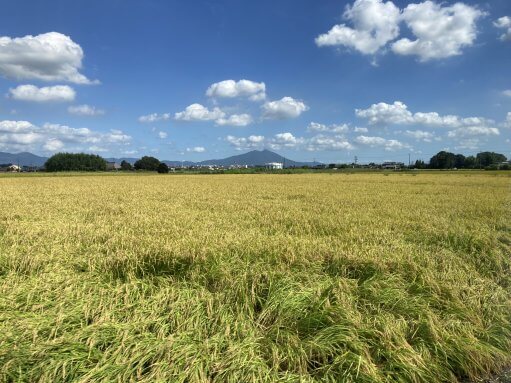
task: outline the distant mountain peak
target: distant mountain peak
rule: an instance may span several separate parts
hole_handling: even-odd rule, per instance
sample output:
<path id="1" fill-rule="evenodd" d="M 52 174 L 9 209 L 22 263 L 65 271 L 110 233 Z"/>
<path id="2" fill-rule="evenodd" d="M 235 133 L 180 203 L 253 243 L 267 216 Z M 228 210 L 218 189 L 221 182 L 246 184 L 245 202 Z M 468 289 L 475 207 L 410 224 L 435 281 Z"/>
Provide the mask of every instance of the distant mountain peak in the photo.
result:
<path id="1" fill-rule="evenodd" d="M 22 166 L 42 166 L 46 162 L 47 158 L 45 157 L 38 156 L 28 152 L 12 153 L 0 152 L 0 164 L 5 164 L 10 163 Z"/>
<path id="2" fill-rule="evenodd" d="M 298 167 L 308 165 L 313 165 L 313 163 L 307 162 L 299 162 L 288 159 L 278 154 L 267 149 L 263 149 L 261 150 L 253 150 L 242 154 L 229 157 L 222 159 L 216 159 L 199 162 L 200 165 L 217 165 L 221 166 L 242 165 L 254 166 L 261 165 L 272 162 L 284 162 L 286 167 Z"/>

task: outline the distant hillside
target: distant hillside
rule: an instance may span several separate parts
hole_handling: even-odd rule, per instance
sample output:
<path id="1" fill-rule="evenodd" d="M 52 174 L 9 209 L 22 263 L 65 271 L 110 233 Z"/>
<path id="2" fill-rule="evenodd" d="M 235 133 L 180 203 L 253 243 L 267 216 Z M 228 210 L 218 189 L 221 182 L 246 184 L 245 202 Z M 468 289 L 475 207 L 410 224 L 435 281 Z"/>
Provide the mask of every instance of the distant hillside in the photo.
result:
<path id="1" fill-rule="evenodd" d="M 203 161 L 198 163 L 200 165 L 217 165 L 221 166 L 242 165 L 254 166 L 261 165 L 272 162 L 278 162 L 283 163 L 285 167 L 315 166 L 321 163 L 315 162 L 299 162 L 288 159 L 278 154 L 268 150 L 254 150 L 240 155 L 228 157 L 223 159 L 216 159 Z"/>
<path id="2" fill-rule="evenodd" d="M 13 155 L 12 153 L 0 152 L 0 164 L 6 164 L 10 163 L 14 164 L 18 164 L 21 166 L 42 166 L 47 161 L 47 157 L 38 156 L 28 152 L 14 153 Z"/>

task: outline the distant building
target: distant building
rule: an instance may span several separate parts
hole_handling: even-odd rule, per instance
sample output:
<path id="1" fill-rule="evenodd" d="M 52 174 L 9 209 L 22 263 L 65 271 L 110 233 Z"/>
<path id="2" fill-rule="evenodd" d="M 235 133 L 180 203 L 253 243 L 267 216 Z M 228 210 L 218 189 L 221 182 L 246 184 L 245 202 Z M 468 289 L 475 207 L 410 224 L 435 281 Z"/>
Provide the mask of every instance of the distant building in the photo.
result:
<path id="1" fill-rule="evenodd" d="M 0 171 L 3 172 L 20 172 L 21 170 L 21 169 L 18 165 L 12 164 L 0 164 Z"/>
<path id="2" fill-rule="evenodd" d="M 120 170 L 121 168 L 120 164 L 119 164 L 115 162 L 107 162 L 107 166 L 106 169 L 107 171 Z"/>
<path id="3" fill-rule="evenodd" d="M 382 169 L 387 169 L 398 170 L 404 167 L 404 163 L 400 162 L 383 162 L 381 166 Z"/>
<path id="4" fill-rule="evenodd" d="M 265 168 L 271 170 L 276 170 L 283 169 L 283 163 L 275 162 L 265 163 Z"/>

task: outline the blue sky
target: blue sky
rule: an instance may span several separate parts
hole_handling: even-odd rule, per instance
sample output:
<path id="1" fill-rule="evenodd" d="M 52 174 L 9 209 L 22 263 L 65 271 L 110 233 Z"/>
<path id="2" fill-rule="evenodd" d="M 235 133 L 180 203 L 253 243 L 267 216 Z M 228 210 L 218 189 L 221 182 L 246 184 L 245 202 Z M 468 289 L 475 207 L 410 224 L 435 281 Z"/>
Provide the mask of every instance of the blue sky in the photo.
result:
<path id="1" fill-rule="evenodd" d="M 318 0 L 238 1 L 28 1 L 20 0 L 3 4 L 0 25 L 0 151 L 29 151 L 46 156 L 58 151 L 83 151 L 118 157 L 150 155 L 169 160 L 198 160 L 224 157 L 249 150 L 268 148 L 295 160 L 352 161 L 355 155 L 362 162 L 391 160 L 426 159 L 441 149 L 467 154 L 489 149 L 511 156 L 511 14 L 511 4 L 508 0 L 423 2 L 368 0 L 342 1 Z"/>

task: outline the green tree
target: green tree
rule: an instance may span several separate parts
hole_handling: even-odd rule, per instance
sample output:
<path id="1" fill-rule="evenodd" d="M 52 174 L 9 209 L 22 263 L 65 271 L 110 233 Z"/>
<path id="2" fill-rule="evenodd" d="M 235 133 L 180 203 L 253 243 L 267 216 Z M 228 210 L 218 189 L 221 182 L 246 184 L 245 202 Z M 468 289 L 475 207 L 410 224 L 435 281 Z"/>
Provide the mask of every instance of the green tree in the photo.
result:
<path id="1" fill-rule="evenodd" d="M 135 162 L 134 167 L 136 170 L 140 170 L 157 171 L 160 164 L 159 160 L 153 157 L 149 156 L 145 156 Z"/>
<path id="2" fill-rule="evenodd" d="M 130 163 L 124 160 L 122 160 L 120 166 L 121 166 L 121 170 L 127 171 L 132 170 L 133 167 L 132 166 Z"/>
<path id="3" fill-rule="evenodd" d="M 106 161 L 101 157 L 97 155 L 81 153 L 57 153 L 48 159 L 45 164 L 46 170 L 50 172 L 65 171 L 105 171 L 107 167 Z"/>
<path id="4" fill-rule="evenodd" d="M 475 157 L 473 156 L 467 156 L 465 159 L 465 168 L 472 169 L 476 167 L 477 162 Z"/>
<path id="5" fill-rule="evenodd" d="M 493 152 L 482 152 L 477 154 L 476 158 L 477 164 L 478 166 L 485 167 L 502 162 L 505 162 L 507 159 L 505 155 Z"/>
<path id="6" fill-rule="evenodd" d="M 465 168 L 465 163 L 466 159 L 464 155 L 460 154 L 456 154 L 454 160 L 454 166 L 459 169 Z"/>
<path id="7" fill-rule="evenodd" d="M 451 169 L 456 166 L 455 165 L 456 161 L 455 154 L 449 152 L 443 151 L 441 151 L 435 155 L 431 158 L 429 163 L 429 167 L 433 169 Z"/>
<path id="8" fill-rule="evenodd" d="M 414 166 L 414 168 L 419 169 L 425 169 L 426 167 L 426 165 L 423 160 L 416 160 Z"/>
<path id="9" fill-rule="evenodd" d="M 158 166 L 157 171 L 158 173 L 163 174 L 169 173 L 169 168 L 166 163 L 161 162 Z"/>

